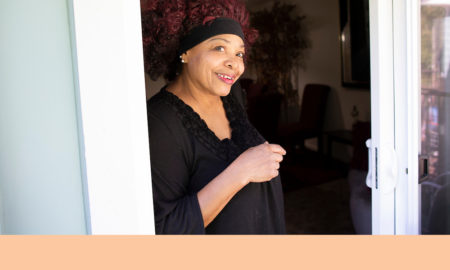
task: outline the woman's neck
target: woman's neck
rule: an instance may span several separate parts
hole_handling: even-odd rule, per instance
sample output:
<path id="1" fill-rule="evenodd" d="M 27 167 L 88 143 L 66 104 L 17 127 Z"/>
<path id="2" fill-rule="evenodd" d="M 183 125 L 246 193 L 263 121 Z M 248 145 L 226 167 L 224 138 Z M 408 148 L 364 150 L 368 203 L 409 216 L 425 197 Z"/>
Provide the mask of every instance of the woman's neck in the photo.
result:
<path id="1" fill-rule="evenodd" d="M 176 80 L 167 87 L 167 90 L 177 96 L 187 104 L 194 108 L 196 108 L 203 111 L 216 106 L 222 105 L 222 100 L 221 102 L 220 96 L 214 95 L 205 89 L 198 87 L 190 80 L 186 76 L 180 75 Z"/>
<path id="2" fill-rule="evenodd" d="M 231 138 L 231 128 L 220 96 L 214 94 L 205 89 L 200 89 L 195 87 L 187 81 L 181 76 L 166 88 L 166 89 L 175 95 L 188 105 L 203 119 L 210 130 L 221 140 L 227 138 Z"/>

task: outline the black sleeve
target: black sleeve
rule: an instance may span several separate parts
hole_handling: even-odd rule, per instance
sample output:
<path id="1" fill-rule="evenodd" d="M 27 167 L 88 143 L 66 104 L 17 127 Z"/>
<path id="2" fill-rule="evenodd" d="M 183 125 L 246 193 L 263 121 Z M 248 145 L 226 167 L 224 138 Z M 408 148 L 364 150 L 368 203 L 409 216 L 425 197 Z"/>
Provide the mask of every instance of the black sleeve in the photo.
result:
<path id="1" fill-rule="evenodd" d="M 154 205 L 156 234 L 205 234 L 203 219 L 197 197 L 197 193 L 191 194 L 188 193 L 189 177 L 189 170 L 186 160 L 186 155 L 183 154 L 182 142 L 178 137 L 180 132 L 169 128 L 167 124 L 153 114 L 149 113 L 148 115 L 150 146 L 150 153 L 152 177 L 153 197 Z"/>

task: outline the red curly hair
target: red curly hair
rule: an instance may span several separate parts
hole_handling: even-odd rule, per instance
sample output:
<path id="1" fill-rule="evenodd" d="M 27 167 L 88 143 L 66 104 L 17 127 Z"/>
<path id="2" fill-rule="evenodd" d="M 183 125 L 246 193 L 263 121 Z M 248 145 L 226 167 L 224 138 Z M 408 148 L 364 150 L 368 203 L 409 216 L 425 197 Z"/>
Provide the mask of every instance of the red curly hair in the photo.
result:
<path id="1" fill-rule="evenodd" d="M 240 23 L 245 36 L 245 43 L 247 50 L 253 44 L 258 35 L 256 30 L 250 27 L 249 22 L 249 15 L 244 3 L 240 0 L 145 0 L 141 0 L 141 9 L 144 55 L 145 71 L 149 74 L 152 80 L 157 80 L 162 74 L 169 81 L 173 81 L 181 69 L 178 51 L 180 41 L 191 29 L 208 21 L 218 17 L 225 17 L 233 19 Z"/>

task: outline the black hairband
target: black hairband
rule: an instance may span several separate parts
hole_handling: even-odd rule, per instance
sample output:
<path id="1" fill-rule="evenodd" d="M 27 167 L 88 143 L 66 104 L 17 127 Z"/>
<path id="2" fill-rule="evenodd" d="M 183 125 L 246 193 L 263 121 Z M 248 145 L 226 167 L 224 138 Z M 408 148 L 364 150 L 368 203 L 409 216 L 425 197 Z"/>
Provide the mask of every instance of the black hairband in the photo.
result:
<path id="1" fill-rule="evenodd" d="M 233 34 L 239 36 L 244 42 L 245 37 L 241 27 L 239 23 L 234 20 L 229 18 L 221 17 L 222 18 L 217 18 L 212 21 L 207 23 L 203 25 L 198 26 L 191 30 L 189 34 L 182 39 L 179 50 L 180 54 L 184 53 L 188 50 L 192 48 L 202 42 L 214 36 L 222 34 Z"/>

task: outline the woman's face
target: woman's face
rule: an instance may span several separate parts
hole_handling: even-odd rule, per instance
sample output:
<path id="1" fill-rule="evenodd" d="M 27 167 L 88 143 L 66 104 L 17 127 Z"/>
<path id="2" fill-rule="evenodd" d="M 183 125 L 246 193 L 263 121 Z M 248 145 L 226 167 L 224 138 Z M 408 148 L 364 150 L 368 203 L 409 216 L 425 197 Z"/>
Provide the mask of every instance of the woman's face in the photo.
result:
<path id="1" fill-rule="evenodd" d="M 214 95 L 225 96 L 229 94 L 231 87 L 244 72 L 244 59 L 245 49 L 243 40 L 239 36 L 231 34 L 222 34 L 210 38 L 197 45 L 181 56 L 185 61 L 183 73 L 188 77 L 188 82 L 198 89 L 209 92 Z"/>

